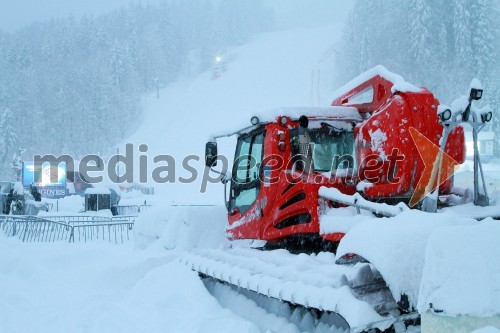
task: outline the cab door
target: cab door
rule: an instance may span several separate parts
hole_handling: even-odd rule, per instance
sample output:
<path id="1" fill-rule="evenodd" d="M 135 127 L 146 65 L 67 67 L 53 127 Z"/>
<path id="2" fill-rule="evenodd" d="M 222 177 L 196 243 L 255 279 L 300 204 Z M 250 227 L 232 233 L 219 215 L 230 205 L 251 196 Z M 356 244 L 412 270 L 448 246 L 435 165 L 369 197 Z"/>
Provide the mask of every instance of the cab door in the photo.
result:
<path id="1" fill-rule="evenodd" d="M 264 153 L 264 146 L 265 130 L 262 128 L 255 131 L 240 136 L 238 139 L 232 173 L 228 211 L 229 217 L 228 236 L 231 238 L 259 238 L 260 230 L 259 221 L 261 214 L 260 208 L 257 202 L 261 188 L 260 172 Z"/>

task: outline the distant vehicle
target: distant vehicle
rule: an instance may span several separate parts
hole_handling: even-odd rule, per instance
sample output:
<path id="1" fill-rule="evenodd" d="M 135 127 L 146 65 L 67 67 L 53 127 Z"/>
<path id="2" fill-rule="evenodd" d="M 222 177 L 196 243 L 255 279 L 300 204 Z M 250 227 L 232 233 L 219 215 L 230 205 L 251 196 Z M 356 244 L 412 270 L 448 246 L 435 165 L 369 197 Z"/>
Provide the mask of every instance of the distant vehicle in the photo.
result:
<path id="1" fill-rule="evenodd" d="M 218 55 L 215 60 L 215 63 L 212 68 L 212 81 L 221 77 L 223 73 L 227 72 L 229 68 L 228 62 Z"/>

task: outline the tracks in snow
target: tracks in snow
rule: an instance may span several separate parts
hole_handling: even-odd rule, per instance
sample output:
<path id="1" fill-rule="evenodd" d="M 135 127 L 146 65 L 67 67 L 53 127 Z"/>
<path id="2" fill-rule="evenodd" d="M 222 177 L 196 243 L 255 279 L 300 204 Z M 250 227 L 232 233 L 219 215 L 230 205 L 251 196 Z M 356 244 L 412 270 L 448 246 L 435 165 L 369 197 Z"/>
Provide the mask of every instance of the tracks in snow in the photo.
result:
<path id="1" fill-rule="evenodd" d="M 359 332 L 371 327 L 386 328 L 399 319 L 399 314 L 395 309 L 395 302 L 387 291 L 379 273 L 369 264 L 359 264 L 352 266 L 334 265 L 334 255 L 330 253 L 321 253 L 317 255 L 293 255 L 284 250 L 268 251 L 260 251 L 253 249 L 234 247 L 235 248 L 194 250 L 181 257 L 181 261 L 190 268 L 216 280 L 222 281 L 241 291 L 249 291 L 294 306 L 323 313 L 335 313 L 344 318 L 351 328 L 351 332 Z"/>

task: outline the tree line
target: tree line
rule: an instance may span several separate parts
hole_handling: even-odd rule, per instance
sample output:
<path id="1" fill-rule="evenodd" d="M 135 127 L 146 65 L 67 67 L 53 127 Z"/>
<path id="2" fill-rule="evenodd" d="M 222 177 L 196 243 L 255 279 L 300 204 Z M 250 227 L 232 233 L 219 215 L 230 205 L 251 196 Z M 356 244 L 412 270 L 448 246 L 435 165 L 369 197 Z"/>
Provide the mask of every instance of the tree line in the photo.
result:
<path id="1" fill-rule="evenodd" d="M 28 149 L 25 156 L 48 153 L 55 154 L 67 153 L 77 158 L 89 153 L 107 153 L 111 147 L 122 140 L 135 129 L 141 118 L 141 97 L 184 76 L 196 75 L 212 66 L 215 56 L 230 47 L 244 43 L 255 34 L 271 30 L 274 24 L 273 12 L 261 0 L 179 1 L 164 1 L 158 4 L 134 4 L 101 16 L 86 16 L 80 19 L 71 17 L 32 24 L 10 34 L 0 31 L 0 171 L 7 172 L 14 153 L 21 147 Z"/>
<path id="2" fill-rule="evenodd" d="M 436 95 L 441 103 L 448 104 L 461 95 L 465 94 L 472 78 L 477 77 L 483 84 L 485 93 L 481 105 L 489 104 L 494 112 L 492 128 L 496 133 L 495 154 L 500 158 L 500 62 L 499 15 L 492 0 L 379 0 L 375 1 L 358 1 L 345 26 L 335 59 L 335 66 L 337 70 L 337 85 L 342 84 L 366 70 L 380 64 L 401 75 L 409 82 L 426 87 Z"/>

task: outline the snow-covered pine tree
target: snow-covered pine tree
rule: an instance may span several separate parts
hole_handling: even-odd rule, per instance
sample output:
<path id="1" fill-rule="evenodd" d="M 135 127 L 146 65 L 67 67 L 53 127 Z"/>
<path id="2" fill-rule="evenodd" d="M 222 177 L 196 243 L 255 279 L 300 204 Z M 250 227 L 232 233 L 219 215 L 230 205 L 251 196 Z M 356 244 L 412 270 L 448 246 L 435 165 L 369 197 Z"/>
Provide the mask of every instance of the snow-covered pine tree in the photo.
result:
<path id="1" fill-rule="evenodd" d="M 471 11 L 470 24 L 472 36 L 473 64 L 473 72 L 475 76 L 479 78 L 484 85 L 486 90 L 486 93 L 484 97 L 484 103 L 489 103 L 493 95 L 493 91 L 489 91 L 493 88 L 493 72 L 496 67 L 496 55 L 494 51 L 494 26 L 492 23 L 492 18 L 493 8 L 490 0 L 471 0 Z"/>
<path id="2" fill-rule="evenodd" d="M 23 148 L 19 148 L 14 154 L 10 166 L 13 171 L 17 182 L 20 182 L 22 177 L 22 169 L 23 165 L 22 154 L 27 150 Z"/>
<path id="3" fill-rule="evenodd" d="M 229 10 L 214 17 L 216 2 L 194 0 L 190 1 L 163 1 L 159 4 L 126 6 L 121 9 L 103 15 L 78 18 L 60 18 L 33 24 L 13 33 L 0 32 L 0 121 L 7 105 L 14 116 L 13 128 L 20 144 L 29 148 L 28 155 L 44 152 L 58 154 L 63 150 L 78 158 L 87 153 L 93 153 L 102 148 L 103 144 L 112 146 L 136 126 L 140 110 L 139 98 L 145 93 L 156 90 L 155 77 L 163 85 L 178 79 L 187 63 L 198 55 L 202 48 L 207 54 L 205 66 L 198 66 L 190 72 L 196 74 L 212 65 L 213 53 L 246 41 L 254 34 L 266 31 L 272 26 L 263 0 L 250 1 L 224 1 Z M 8 172 L 12 151 L 6 154 L 0 151 L 0 168 Z M 51 140 L 41 140 L 32 133 L 42 134 Z M 216 38 L 207 38 L 208 31 L 216 33 Z M 266 17 L 265 24 L 260 24 L 262 17 Z M 0 144 L 3 140 L 3 131 L 0 135 Z M 222 28 L 227 35 L 221 36 Z M 22 126 L 15 125 L 22 122 Z"/>
<path id="4" fill-rule="evenodd" d="M 500 100 L 500 81 L 498 77 L 500 73 L 498 69 L 498 56 L 494 49 L 499 44 L 497 39 L 498 33 L 497 28 L 493 23 L 495 12 L 491 0 L 468 0 L 469 20 L 469 28 L 471 36 L 471 46 L 472 52 L 470 61 L 471 65 L 468 79 L 475 77 L 479 78 L 483 85 L 485 90 L 483 99 L 481 101 L 482 105 L 490 105 L 495 112 L 490 130 L 493 130 L 496 134 L 494 146 L 494 152 L 495 156 L 500 157 L 500 115 L 498 111 L 498 107 Z"/>
<path id="5" fill-rule="evenodd" d="M 158 26 L 158 30 L 160 45 L 163 52 L 164 62 L 164 69 L 162 74 L 160 77 L 160 85 L 161 85 L 171 82 L 179 75 L 179 71 L 181 64 L 177 59 L 185 52 L 182 49 L 182 44 L 179 38 L 178 26 L 176 27 L 173 15 L 174 6 L 166 1 L 160 4 L 160 16 Z"/>
<path id="6" fill-rule="evenodd" d="M 363 36 L 362 36 L 360 48 L 359 63 L 359 72 L 361 73 L 365 71 L 370 68 L 371 64 L 369 42 L 366 36 L 366 32 L 363 32 Z"/>
<path id="7" fill-rule="evenodd" d="M 357 1 L 348 19 L 344 28 L 342 37 L 337 48 L 338 51 L 334 60 L 336 64 L 338 76 L 335 84 L 340 85 L 360 74 L 360 72 L 373 66 L 371 62 L 371 56 L 373 53 L 376 62 L 377 50 L 371 46 L 379 41 L 375 31 L 375 22 L 371 19 L 382 12 L 384 5 L 387 0 L 382 0 L 376 4 L 372 2 Z"/>
<path id="8" fill-rule="evenodd" d="M 9 156 L 11 156 L 15 152 L 15 148 L 17 143 L 17 136 L 14 121 L 14 116 L 12 112 L 9 108 L 6 108 L 3 113 L 0 122 L 0 133 L 2 133 L 2 140 L 0 143 L 0 162 L 6 162 Z"/>
<path id="9" fill-rule="evenodd" d="M 446 40 L 446 29 L 440 14 L 440 7 L 443 1 L 414 0 L 402 2 L 406 5 L 403 15 L 408 17 L 407 30 L 407 68 L 410 72 L 407 78 L 418 84 L 422 84 L 433 91 L 437 89 L 442 79 L 441 75 L 443 71 L 441 59 L 448 54 L 448 50 Z"/>
<path id="10" fill-rule="evenodd" d="M 494 143 L 493 147 L 493 151 L 495 158 L 500 158 L 500 80 L 499 78 L 500 72 L 497 68 L 495 75 L 496 74 L 494 79 L 490 81 L 492 89 L 490 93 L 491 97 L 489 100 L 492 108 L 493 114 L 491 130 L 495 133 Z"/>
<path id="11" fill-rule="evenodd" d="M 473 65 L 473 56 L 472 43 L 471 24 L 470 5 L 468 0 L 455 0 L 452 13 L 453 17 L 454 49 L 454 61 L 455 67 L 454 69 L 456 78 L 461 86 L 460 90 L 464 90 L 470 80 L 470 74 L 472 73 Z"/>

